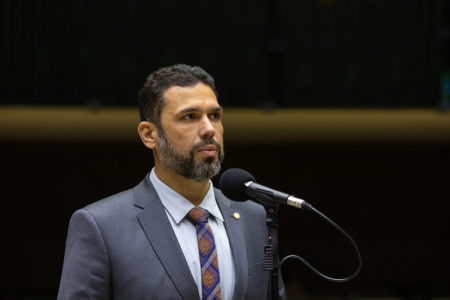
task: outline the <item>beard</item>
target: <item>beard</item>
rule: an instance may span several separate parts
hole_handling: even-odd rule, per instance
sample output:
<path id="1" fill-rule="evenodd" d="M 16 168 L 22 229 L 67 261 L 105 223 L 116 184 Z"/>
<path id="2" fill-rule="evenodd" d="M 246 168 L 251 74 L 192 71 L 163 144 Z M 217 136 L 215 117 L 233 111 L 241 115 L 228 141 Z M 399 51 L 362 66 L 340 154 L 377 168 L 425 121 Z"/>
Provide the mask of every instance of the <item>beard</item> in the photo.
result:
<path id="1" fill-rule="evenodd" d="M 212 138 L 204 139 L 192 147 L 189 153 L 189 156 L 186 156 L 181 153 L 174 147 L 169 142 L 161 126 L 158 128 L 159 148 L 160 148 L 159 155 L 159 160 L 164 167 L 171 169 L 181 176 L 199 182 L 203 182 L 209 180 L 215 176 L 220 172 L 222 162 L 224 158 L 224 151 L 218 142 Z M 195 152 L 199 147 L 213 143 L 217 148 L 218 157 L 208 157 L 199 162 L 195 162 L 194 157 Z"/>

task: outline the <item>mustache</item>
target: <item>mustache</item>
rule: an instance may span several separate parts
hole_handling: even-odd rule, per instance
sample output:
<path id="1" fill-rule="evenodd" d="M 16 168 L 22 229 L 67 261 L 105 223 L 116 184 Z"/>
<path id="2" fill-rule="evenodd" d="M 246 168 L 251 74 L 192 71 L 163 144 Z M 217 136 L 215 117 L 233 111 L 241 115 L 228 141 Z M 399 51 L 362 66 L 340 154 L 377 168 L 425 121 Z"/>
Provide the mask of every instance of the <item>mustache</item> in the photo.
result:
<path id="1" fill-rule="evenodd" d="M 196 150 L 200 147 L 205 145 L 209 145 L 212 144 L 216 146 L 218 151 L 222 151 L 221 146 L 215 139 L 211 138 L 207 138 L 199 142 L 192 147 L 192 152 Z"/>

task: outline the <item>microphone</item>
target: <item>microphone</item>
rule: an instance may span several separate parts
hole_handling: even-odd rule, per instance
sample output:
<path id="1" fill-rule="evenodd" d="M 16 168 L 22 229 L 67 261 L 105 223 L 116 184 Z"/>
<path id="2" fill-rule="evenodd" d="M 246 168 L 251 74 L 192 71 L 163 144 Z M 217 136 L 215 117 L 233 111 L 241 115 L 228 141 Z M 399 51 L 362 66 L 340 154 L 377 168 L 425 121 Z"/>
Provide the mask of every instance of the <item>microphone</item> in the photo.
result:
<path id="1" fill-rule="evenodd" d="M 304 200 L 296 197 L 270 188 L 257 183 L 253 175 L 242 169 L 236 168 L 232 168 L 225 171 L 221 176 L 219 183 L 219 187 L 225 196 L 235 201 L 242 202 L 247 201 L 249 198 L 263 205 L 269 205 L 273 206 L 279 203 L 304 209 L 311 209 L 311 205 Z"/>
<path id="2" fill-rule="evenodd" d="M 280 262 L 280 269 L 284 262 L 290 259 L 295 259 L 302 262 L 315 273 L 324 279 L 335 282 L 346 282 L 352 279 L 358 275 L 361 269 L 362 261 L 360 252 L 354 240 L 349 234 L 333 221 L 305 201 L 294 196 L 270 188 L 256 183 L 254 176 L 244 170 L 236 168 L 232 168 L 225 171 L 222 175 L 219 181 L 219 186 L 225 196 L 233 200 L 241 202 L 247 201 L 249 198 L 265 206 L 273 207 L 280 203 L 312 211 L 336 228 L 349 239 L 356 251 L 358 259 L 358 266 L 356 270 L 352 275 L 342 278 L 335 278 L 324 275 L 301 257 L 294 255 L 290 255 L 284 258 Z M 267 214 L 270 214 L 268 209 Z"/>

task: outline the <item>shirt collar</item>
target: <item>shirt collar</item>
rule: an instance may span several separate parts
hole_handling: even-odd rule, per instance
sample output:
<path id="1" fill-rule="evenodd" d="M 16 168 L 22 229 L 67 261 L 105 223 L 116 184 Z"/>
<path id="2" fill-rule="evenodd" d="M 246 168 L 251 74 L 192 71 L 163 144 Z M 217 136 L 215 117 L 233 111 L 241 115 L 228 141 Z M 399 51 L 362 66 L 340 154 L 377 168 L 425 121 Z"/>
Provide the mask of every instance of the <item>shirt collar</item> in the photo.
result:
<path id="1" fill-rule="evenodd" d="M 155 172 L 153 168 L 149 176 L 152 183 L 163 205 L 176 224 L 180 223 L 194 206 L 191 202 L 168 186 L 157 177 Z M 211 181 L 209 181 L 210 185 L 207 193 L 202 201 L 198 206 L 206 210 L 217 219 L 223 222 L 224 220 L 219 208 L 216 202 L 213 185 Z"/>

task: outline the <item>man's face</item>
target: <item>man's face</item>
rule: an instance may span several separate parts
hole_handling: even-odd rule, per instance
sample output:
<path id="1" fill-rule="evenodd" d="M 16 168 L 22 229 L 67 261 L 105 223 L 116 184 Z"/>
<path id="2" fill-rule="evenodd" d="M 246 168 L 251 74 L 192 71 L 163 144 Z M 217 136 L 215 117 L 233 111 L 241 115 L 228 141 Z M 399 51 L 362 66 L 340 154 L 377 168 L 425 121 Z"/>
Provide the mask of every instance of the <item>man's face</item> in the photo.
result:
<path id="1" fill-rule="evenodd" d="M 201 182 L 209 179 L 218 174 L 224 156 L 223 145 L 222 110 L 212 89 L 206 84 L 200 82 L 193 86 L 186 87 L 174 86 L 169 88 L 164 94 L 165 105 L 161 113 L 161 128 L 158 128 L 158 157 L 161 164 L 165 167 L 173 170 L 178 174 L 187 178 Z"/>

